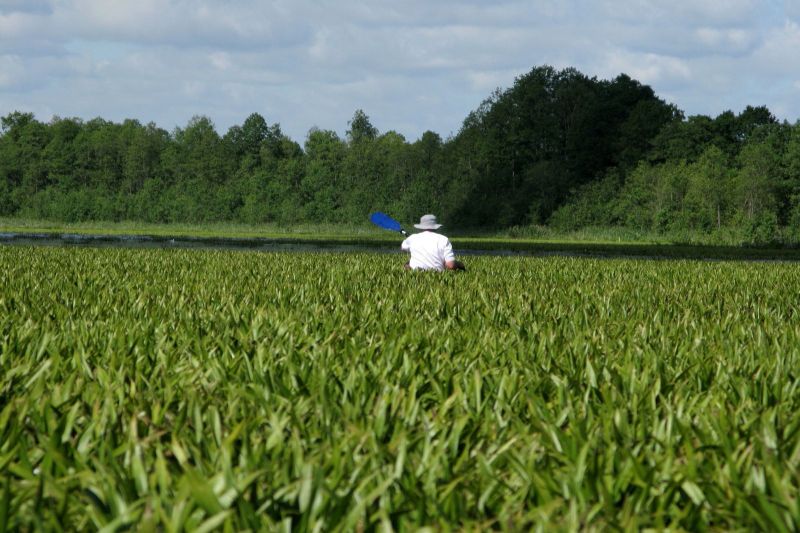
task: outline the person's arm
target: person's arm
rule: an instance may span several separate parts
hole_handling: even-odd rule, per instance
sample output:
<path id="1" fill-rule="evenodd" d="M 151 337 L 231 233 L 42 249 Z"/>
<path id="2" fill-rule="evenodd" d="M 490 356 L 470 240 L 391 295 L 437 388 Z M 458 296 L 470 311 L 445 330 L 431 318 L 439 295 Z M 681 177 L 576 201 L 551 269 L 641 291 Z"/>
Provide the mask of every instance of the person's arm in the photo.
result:
<path id="1" fill-rule="evenodd" d="M 403 242 L 401 244 L 401 250 L 405 252 L 409 252 L 410 250 L 410 245 L 409 241 L 410 237 L 403 240 Z"/>
<path id="2" fill-rule="evenodd" d="M 442 254 L 444 261 L 445 268 L 448 270 L 458 270 L 458 262 L 455 260 L 455 256 L 449 239 L 447 239 L 442 250 Z"/>

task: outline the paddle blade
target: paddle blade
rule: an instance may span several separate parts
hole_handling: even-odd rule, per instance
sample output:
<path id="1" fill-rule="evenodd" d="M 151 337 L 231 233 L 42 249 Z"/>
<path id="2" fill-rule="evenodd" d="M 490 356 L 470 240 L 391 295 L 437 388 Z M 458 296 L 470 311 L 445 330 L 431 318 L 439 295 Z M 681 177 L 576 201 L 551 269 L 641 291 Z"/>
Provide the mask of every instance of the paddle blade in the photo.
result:
<path id="1" fill-rule="evenodd" d="M 401 224 L 389 216 L 383 213 L 379 212 L 375 212 L 370 215 L 370 221 L 374 224 L 382 228 L 393 231 L 402 231 Z"/>

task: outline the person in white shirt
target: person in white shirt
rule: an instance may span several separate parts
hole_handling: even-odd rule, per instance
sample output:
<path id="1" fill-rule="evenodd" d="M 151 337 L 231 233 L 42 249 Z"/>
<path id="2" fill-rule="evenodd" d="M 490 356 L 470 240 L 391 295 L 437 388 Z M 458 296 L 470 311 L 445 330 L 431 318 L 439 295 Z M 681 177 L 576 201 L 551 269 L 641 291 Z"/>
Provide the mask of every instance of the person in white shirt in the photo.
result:
<path id="1" fill-rule="evenodd" d="M 450 240 L 446 236 L 433 232 L 443 225 L 438 224 L 436 216 L 431 214 L 426 214 L 421 217 L 419 224 L 413 226 L 424 231 L 411 235 L 404 240 L 401 245 L 402 250 L 410 253 L 410 259 L 405 268 L 413 270 L 431 270 L 435 271 L 454 270 L 465 270 L 464 264 L 456 260 Z"/>

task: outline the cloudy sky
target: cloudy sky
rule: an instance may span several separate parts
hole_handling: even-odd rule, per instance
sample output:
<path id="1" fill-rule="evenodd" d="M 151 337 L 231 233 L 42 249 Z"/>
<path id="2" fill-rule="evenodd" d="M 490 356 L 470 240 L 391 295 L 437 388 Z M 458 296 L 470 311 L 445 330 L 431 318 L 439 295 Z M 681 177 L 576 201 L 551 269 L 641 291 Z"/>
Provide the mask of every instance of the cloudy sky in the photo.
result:
<path id="1" fill-rule="evenodd" d="M 355 109 L 363 108 L 379 131 L 396 130 L 412 142 L 428 129 L 446 136 L 457 132 L 464 117 L 497 87 L 508 88 L 517 76 L 538 65 L 572 66 L 591 76 L 610 79 L 623 72 L 653 87 L 658 95 L 690 114 L 715 115 L 729 108 L 737 113 L 747 105 L 767 105 L 778 118 L 795 122 L 800 116 L 800 0 L 275 0 L 0 0 L 0 116 L 15 110 L 34 112 L 41 121 L 57 116 L 153 121 L 167 130 L 184 126 L 193 115 L 208 115 L 221 133 L 257 111 L 301 144 L 312 126 L 344 133 Z"/>

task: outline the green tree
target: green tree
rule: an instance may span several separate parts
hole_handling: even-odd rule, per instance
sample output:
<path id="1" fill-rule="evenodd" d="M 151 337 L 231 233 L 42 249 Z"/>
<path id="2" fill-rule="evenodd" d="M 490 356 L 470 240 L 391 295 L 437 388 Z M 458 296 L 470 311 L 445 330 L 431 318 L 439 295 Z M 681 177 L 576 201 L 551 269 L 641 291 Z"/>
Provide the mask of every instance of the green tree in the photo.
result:
<path id="1" fill-rule="evenodd" d="M 130 131 L 123 156 L 122 166 L 123 170 L 123 185 L 122 189 L 128 193 L 133 194 L 141 190 L 146 180 L 159 178 L 161 162 L 161 156 L 170 141 L 168 133 L 158 127 L 152 122 L 143 127 L 135 121 L 126 121 L 125 126 Z"/>
<path id="2" fill-rule="evenodd" d="M 180 180 L 186 182 L 198 182 L 203 185 L 219 184 L 224 181 L 226 174 L 225 154 L 221 140 L 209 118 L 202 116 L 194 116 L 184 129 L 177 129 L 173 135 L 177 152 L 174 164 Z"/>
<path id="3" fill-rule="evenodd" d="M 800 122 L 796 122 L 789 130 L 789 136 L 783 157 L 782 164 L 785 174 L 785 178 L 784 199 L 786 203 L 787 216 L 786 217 L 787 223 L 792 234 L 796 240 L 800 240 Z"/>
<path id="4" fill-rule="evenodd" d="M 378 129 L 373 126 L 369 118 L 363 110 L 359 109 L 355 111 L 352 119 L 348 123 L 347 139 L 349 143 L 354 144 L 364 141 L 370 141 L 376 139 L 378 135 Z"/>
<path id="5" fill-rule="evenodd" d="M 50 184 L 47 166 L 43 158 L 43 152 L 50 140 L 50 133 L 46 125 L 34 119 L 32 114 L 20 113 L 12 113 L 3 120 L 4 135 L 13 144 L 7 152 L 11 159 L 7 164 L 10 168 L 9 175 L 12 181 L 20 180 L 14 195 L 21 200 L 29 198 L 45 188 Z"/>
<path id="6" fill-rule="evenodd" d="M 766 106 L 758 106 L 754 107 L 749 105 L 736 117 L 736 128 L 735 137 L 741 142 L 747 142 L 757 130 L 779 123 L 775 117 Z"/>
<path id="7" fill-rule="evenodd" d="M 706 229 L 714 228 L 720 229 L 728 213 L 731 201 L 731 191 L 732 187 L 730 171 L 726 154 L 716 146 L 712 145 L 707 147 L 697 162 L 687 169 L 689 178 L 686 205 L 689 212 L 687 216 L 691 226 Z"/>
<path id="8" fill-rule="evenodd" d="M 627 175 L 617 201 L 613 217 L 626 226 L 638 229 L 651 230 L 664 230 L 682 226 L 681 214 L 688 184 L 687 165 L 683 162 L 653 165 L 643 161 L 632 172 Z"/>
<path id="9" fill-rule="evenodd" d="M 572 230 L 594 226 L 603 226 L 607 227 L 619 224 L 617 209 L 615 204 L 620 193 L 621 177 L 618 169 L 611 169 L 603 179 L 589 182 L 573 192 L 569 201 L 557 209 L 547 222 L 554 227 L 565 230 Z M 643 221 L 642 225 L 647 225 L 650 221 Z"/>
<path id="10" fill-rule="evenodd" d="M 33 113 L 26 113 L 14 112 L 0 118 L 0 196 L 0 212 L 4 215 L 10 215 L 17 212 L 21 203 L 27 196 L 21 190 L 26 163 L 30 156 L 21 140 L 25 134 L 24 131 L 28 125 L 35 121 Z"/>
<path id="11" fill-rule="evenodd" d="M 557 70 L 543 65 L 518 78 L 510 89 L 496 92 L 468 117 L 456 141 L 467 152 L 481 156 L 476 177 L 470 179 L 472 185 L 462 188 L 467 191 L 467 199 L 460 212 L 475 225 L 508 225 L 544 221 L 580 186 L 604 176 L 608 169 L 615 166 L 632 167 L 647 151 L 650 141 L 665 123 L 676 120 L 677 111 L 656 97 L 652 89 L 622 75 L 611 81 L 601 81 L 586 76 L 574 69 Z"/>
<path id="12" fill-rule="evenodd" d="M 123 155 L 125 151 L 124 141 L 121 134 L 122 127 L 98 117 L 87 122 L 81 133 L 75 140 L 78 160 L 77 164 L 81 175 L 79 180 L 89 187 L 106 192 L 118 189 L 122 181 L 123 171 Z"/>
<path id="13" fill-rule="evenodd" d="M 695 161 L 715 137 L 714 121 L 709 116 L 697 115 L 684 120 L 669 122 L 655 137 L 652 142 L 653 146 L 647 157 L 649 161 L 656 164 L 671 161 L 685 160 L 691 162 Z"/>
<path id="14" fill-rule="evenodd" d="M 80 184 L 75 171 L 77 155 L 74 146 L 74 142 L 83 129 L 83 123 L 78 119 L 63 119 L 56 117 L 49 124 L 49 141 L 42 151 L 42 159 L 48 175 L 48 181 L 67 190 L 77 188 Z"/>
<path id="15" fill-rule="evenodd" d="M 345 156 L 346 146 L 334 131 L 313 129 L 309 133 L 305 143 L 306 169 L 300 185 L 300 199 L 305 211 L 305 219 L 314 222 L 332 222 L 340 220 L 340 210 L 342 203 L 342 192 L 341 188 L 343 163 Z"/>
<path id="16" fill-rule="evenodd" d="M 175 193 L 179 199 L 174 206 L 178 220 L 197 221 L 229 219 L 233 215 L 226 206 L 220 205 L 214 201 L 219 197 L 219 187 L 225 187 L 235 171 L 234 164 L 235 160 L 227 150 L 210 119 L 203 116 L 197 116 L 192 118 L 184 129 L 176 129 L 173 135 L 174 140 L 165 154 L 165 161 L 173 178 Z"/>
<path id="17" fill-rule="evenodd" d="M 407 175 L 401 187 L 399 204 L 393 212 L 403 220 L 410 221 L 417 219 L 424 213 L 435 213 L 446 218 L 447 214 L 443 209 L 443 201 L 445 197 L 447 186 L 447 178 L 442 160 L 443 141 L 439 135 L 431 131 L 426 131 L 416 142 L 404 147 L 407 169 Z"/>
<path id="18" fill-rule="evenodd" d="M 348 146 L 344 163 L 344 173 L 342 181 L 342 214 L 345 220 L 351 221 L 364 220 L 371 210 L 380 203 L 379 199 L 382 193 L 380 183 L 381 178 L 379 174 L 381 170 L 380 150 L 377 141 L 378 131 L 371 123 L 362 110 L 357 110 L 349 124 L 349 128 L 347 132 Z"/>
<path id="19" fill-rule="evenodd" d="M 389 131 L 377 137 L 375 144 L 377 165 L 375 181 L 370 210 L 388 210 L 396 214 L 403 210 L 403 198 L 408 192 L 412 184 L 413 174 L 411 154 L 411 149 L 403 136 L 395 131 Z"/>
<path id="20" fill-rule="evenodd" d="M 768 142 L 750 142 L 742 148 L 738 158 L 739 170 L 736 176 L 736 186 L 738 209 L 741 216 L 750 222 L 766 211 L 775 211 L 777 204 L 774 194 L 779 184 L 776 175 L 778 164 L 777 155 Z"/>

